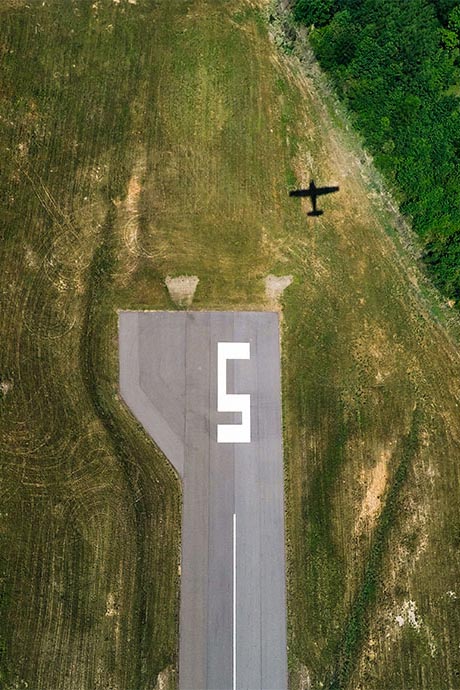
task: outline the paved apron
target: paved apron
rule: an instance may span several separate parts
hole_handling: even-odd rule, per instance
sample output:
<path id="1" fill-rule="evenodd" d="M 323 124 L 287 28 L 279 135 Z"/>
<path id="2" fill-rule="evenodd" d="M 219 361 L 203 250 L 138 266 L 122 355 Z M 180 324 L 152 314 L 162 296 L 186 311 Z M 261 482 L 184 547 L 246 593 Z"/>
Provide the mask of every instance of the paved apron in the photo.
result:
<path id="1" fill-rule="evenodd" d="M 287 690 L 284 526 L 279 334 L 277 313 L 266 312 L 119 312 L 120 386 L 123 399 L 179 473 L 183 483 L 179 680 L 180 690 Z M 237 434 L 242 422 L 242 412 L 218 412 L 218 343 L 249 343 L 250 359 L 228 359 L 220 368 L 227 373 L 226 388 L 219 394 L 250 394 L 250 442 L 217 442 L 217 425 L 233 424 Z"/>

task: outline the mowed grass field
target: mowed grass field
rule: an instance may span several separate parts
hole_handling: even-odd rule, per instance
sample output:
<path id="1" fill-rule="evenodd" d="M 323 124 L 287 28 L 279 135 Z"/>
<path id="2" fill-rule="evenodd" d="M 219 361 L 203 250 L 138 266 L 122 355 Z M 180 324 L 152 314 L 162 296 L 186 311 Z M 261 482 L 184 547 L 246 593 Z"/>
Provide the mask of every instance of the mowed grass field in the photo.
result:
<path id="1" fill-rule="evenodd" d="M 459 329 L 427 287 L 401 237 L 398 218 L 387 206 L 378 180 L 312 63 L 303 66 L 280 52 L 269 38 L 270 7 L 241 0 L 3 1 L 0 6 L 0 136 L 1 140 L 0 349 L 1 568 L 0 687 L 39 690 L 148 690 L 176 687 L 181 489 L 174 472 L 120 402 L 117 390 L 117 309 L 174 309 L 164 277 L 186 274 L 199 276 L 194 309 L 273 308 L 263 293 L 267 273 L 295 276 L 283 299 L 283 363 L 290 689 L 441 690 L 460 688 L 460 364 L 456 334 Z M 291 186 L 307 184 L 312 176 L 318 184 L 339 184 L 340 193 L 324 198 L 321 218 L 305 218 L 308 205 L 287 196 Z"/>

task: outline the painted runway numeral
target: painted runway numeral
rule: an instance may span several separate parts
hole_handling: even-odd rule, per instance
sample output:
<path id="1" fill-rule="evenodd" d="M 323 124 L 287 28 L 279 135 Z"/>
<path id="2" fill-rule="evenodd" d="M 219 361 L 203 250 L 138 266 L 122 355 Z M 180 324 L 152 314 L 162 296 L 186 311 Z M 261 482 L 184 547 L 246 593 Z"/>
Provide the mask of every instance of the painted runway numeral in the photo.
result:
<path id="1" fill-rule="evenodd" d="M 231 394 L 227 393 L 227 360 L 232 359 L 250 359 L 250 342 L 218 342 L 218 371 L 217 382 L 218 386 L 217 397 L 217 410 L 220 412 L 241 412 L 242 418 L 241 424 L 217 424 L 217 439 L 218 443 L 249 443 L 251 439 L 250 394 Z"/>

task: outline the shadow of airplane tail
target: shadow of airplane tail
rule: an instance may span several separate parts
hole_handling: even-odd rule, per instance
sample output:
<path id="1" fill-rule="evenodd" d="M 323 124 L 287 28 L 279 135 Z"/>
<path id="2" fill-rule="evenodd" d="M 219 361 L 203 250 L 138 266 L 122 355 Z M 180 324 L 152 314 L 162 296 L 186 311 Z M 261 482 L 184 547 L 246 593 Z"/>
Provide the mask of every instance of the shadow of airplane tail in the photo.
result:
<path id="1" fill-rule="evenodd" d="M 311 211 L 307 213 L 307 216 L 314 217 L 320 216 L 323 215 L 324 212 L 322 210 L 318 210 L 316 211 Z"/>

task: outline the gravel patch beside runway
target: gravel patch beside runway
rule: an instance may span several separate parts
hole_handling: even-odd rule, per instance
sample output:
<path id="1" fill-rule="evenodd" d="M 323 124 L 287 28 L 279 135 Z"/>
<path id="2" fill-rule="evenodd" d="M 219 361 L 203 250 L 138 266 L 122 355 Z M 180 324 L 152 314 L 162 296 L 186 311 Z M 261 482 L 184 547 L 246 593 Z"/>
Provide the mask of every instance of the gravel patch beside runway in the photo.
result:
<path id="1" fill-rule="evenodd" d="M 180 690 L 286 690 L 287 681 L 284 528 L 280 372 L 278 315 L 270 312 L 121 312 L 119 316 L 120 357 L 120 384 L 122 397 L 177 470 L 183 481 L 183 502 L 179 671 Z M 227 394 L 249 394 L 251 398 L 251 439 L 249 443 L 217 443 L 217 424 L 241 424 L 241 412 L 217 412 L 218 342 L 250 343 L 250 359 L 227 360 Z"/>

